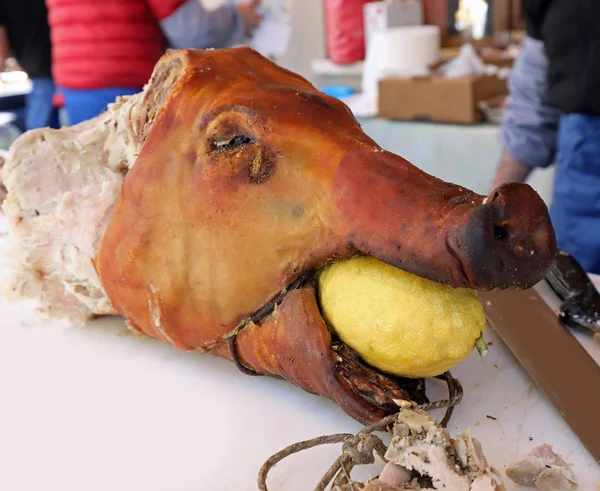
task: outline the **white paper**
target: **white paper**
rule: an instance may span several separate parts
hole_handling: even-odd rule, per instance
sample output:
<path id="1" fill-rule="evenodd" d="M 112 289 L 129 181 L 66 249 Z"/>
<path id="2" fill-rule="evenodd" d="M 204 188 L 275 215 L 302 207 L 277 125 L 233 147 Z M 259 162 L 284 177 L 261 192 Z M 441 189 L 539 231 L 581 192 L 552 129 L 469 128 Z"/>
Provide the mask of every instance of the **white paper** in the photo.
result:
<path id="1" fill-rule="evenodd" d="M 249 44 L 254 49 L 265 56 L 276 56 L 285 54 L 288 48 L 292 34 L 291 19 L 286 0 L 278 0 L 264 4 L 262 11 L 263 18 L 260 25 L 253 34 Z"/>
<path id="2" fill-rule="evenodd" d="M 457 57 L 447 62 L 440 67 L 439 71 L 444 77 L 451 78 L 457 78 L 478 75 L 495 75 L 502 79 L 507 78 L 510 74 L 511 70 L 508 68 L 502 68 L 492 65 L 486 65 L 475 49 L 472 44 L 464 44 L 461 48 Z"/>
<path id="3" fill-rule="evenodd" d="M 378 100 L 377 95 L 365 93 L 357 93 L 341 99 L 349 108 L 356 118 L 373 118 L 377 116 L 378 112 Z"/>
<path id="4" fill-rule="evenodd" d="M 391 28 L 383 31 L 374 31 L 368 46 L 364 66 L 362 84 L 362 92 L 377 96 L 378 92 L 378 81 L 388 75 L 403 76 L 407 77 L 428 75 L 429 71 L 428 67 L 439 59 L 440 43 L 440 27 L 427 25 L 428 26 L 412 26 Z"/>

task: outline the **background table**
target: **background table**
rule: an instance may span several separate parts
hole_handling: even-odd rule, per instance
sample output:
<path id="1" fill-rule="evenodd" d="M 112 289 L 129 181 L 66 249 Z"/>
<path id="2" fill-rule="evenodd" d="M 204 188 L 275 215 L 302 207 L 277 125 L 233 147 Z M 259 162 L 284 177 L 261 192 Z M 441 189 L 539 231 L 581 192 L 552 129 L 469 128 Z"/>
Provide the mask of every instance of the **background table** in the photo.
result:
<path id="1" fill-rule="evenodd" d="M 490 187 L 501 155 L 502 149 L 498 139 L 499 127 L 491 124 L 471 125 L 456 125 L 419 122 L 405 122 L 385 120 L 380 118 L 360 120 L 363 130 L 382 147 L 405 158 L 423 170 L 444 180 L 460 184 L 478 193 L 487 195 Z M 549 205 L 552 199 L 554 168 L 534 170 L 529 182 Z"/>

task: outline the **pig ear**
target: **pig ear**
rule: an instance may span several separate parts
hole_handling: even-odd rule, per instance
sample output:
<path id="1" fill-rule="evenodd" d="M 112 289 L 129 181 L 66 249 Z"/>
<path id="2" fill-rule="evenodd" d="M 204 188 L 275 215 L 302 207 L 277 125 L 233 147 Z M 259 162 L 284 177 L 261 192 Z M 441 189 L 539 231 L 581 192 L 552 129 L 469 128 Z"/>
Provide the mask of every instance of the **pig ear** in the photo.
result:
<path id="1" fill-rule="evenodd" d="M 139 113 L 138 135 L 139 145 L 143 144 L 154 121 L 162 109 L 167 103 L 171 95 L 187 73 L 188 77 L 194 70 L 194 66 L 198 64 L 199 53 L 195 53 L 189 50 L 173 50 L 162 56 L 155 66 L 153 73 L 149 81 L 144 88 L 144 94 Z"/>

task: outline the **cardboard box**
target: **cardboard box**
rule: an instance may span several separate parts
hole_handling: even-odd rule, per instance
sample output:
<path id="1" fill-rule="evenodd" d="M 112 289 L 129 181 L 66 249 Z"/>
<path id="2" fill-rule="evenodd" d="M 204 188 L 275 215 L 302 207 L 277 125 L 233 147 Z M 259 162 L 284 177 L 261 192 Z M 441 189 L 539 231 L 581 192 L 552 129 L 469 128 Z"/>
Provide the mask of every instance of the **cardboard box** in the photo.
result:
<path id="1" fill-rule="evenodd" d="M 440 77 L 418 78 L 385 78 L 379 81 L 379 116 L 387 119 L 406 120 L 424 120 L 449 123 L 465 123 L 470 124 L 480 122 L 484 117 L 478 106 L 479 102 L 508 93 L 507 82 L 494 76 L 483 75 L 478 76 L 459 78 L 444 78 Z"/>
<path id="2" fill-rule="evenodd" d="M 423 5 L 421 0 L 389 0 L 387 1 L 372 2 L 364 4 L 365 38 L 365 46 L 367 46 L 372 32 L 377 31 L 385 30 L 389 28 L 419 25 L 423 24 L 424 20 Z"/>

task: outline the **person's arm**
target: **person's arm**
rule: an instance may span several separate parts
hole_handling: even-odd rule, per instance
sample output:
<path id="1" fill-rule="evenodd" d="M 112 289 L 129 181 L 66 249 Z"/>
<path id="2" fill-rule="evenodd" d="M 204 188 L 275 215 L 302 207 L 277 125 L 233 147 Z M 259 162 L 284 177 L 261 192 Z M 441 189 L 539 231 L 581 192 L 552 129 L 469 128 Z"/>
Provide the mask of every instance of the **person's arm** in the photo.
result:
<path id="1" fill-rule="evenodd" d="M 507 150 L 503 150 L 502 154 L 491 189 L 493 190 L 505 183 L 510 182 L 524 182 L 532 172 L 533 168 L 524 164 L 511 155 Z"/>
<path id="2" fill-rule="evenodd" d="M 0 70 L 1 72 L 4 68 L 6 60 L 10 57 L 10 44 L 9 44 L 7 32 L 5 27 L 0 25 Z"/>
<path id="3" fill-rule="evenodd" d="M 246 39 L 257 26 L 260 20 L 257 10 L 261 0 L 254 0 L 236 5 L 226 4 L 214 10 L 206 10 L 199 0 L 186 0 L 175 10 L 167 16 L 160 18 L 159 22 L 164 34 L 172 48 L 224 48 L 243 43 Z"/>
<path id="4" fill-rule="evenodd" d="M 504 183 L 514 181 L 524 181 L 535 167 L 548 167 L 554 160 L 560 111 L 550 105 L 547 99 L 547 77 L 548 63 L 542 42 L 527 36 L 523 41 L 522 49 L 513 69 L 509 82 L 509 95 L 507 99 L 504 119 L 501 128 L 500 138 L 504 151 L 492 185 L 493 189 Z"/>

